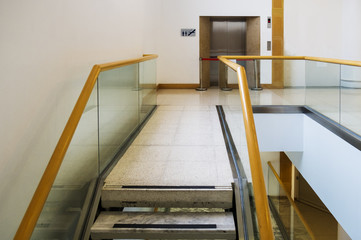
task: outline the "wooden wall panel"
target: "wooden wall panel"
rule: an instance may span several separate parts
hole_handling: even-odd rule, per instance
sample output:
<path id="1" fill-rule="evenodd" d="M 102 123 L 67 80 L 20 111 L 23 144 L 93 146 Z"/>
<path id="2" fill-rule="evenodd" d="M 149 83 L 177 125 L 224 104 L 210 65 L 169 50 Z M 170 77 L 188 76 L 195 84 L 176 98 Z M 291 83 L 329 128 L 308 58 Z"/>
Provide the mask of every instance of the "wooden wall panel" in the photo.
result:
<path id="1" fill-rule="evenodd" d="M 210 17 L 200 17 L 200 28 L 199 32 L 200 36 L 200 57 L 203 58 L 209 58 L 210 56 L 210 42 L 211 26 Z M 202 69 L 200 73 L 202 77 L 202 86 L 208 88 L 210 85 L 210 62 L 208 61 L 203 61 L 202 64 Z"/>
<path id="2" fill-rule="evenodd" d="M 287 191 L 289 195 L 291 195 L 292 187 L 292 163 L 288 157 L 284 152 L 281 152 L 280 155 L 280 178 L 284 184 L 285 188 L 286 186 L 286 191 Z"/>
<path id="3" fill-rule="evenodd" d="M 272 56 L 284 56 L 284 0 L 273 0 L 272 3 Z M 272 63 L 272 83 L 264 87 L 268 88 L 284 88 L 284 65 L 283 61 L 278 61 L 274 60 Z"/>
<path id="4" fill-rule="evenodd" d="M 260 54 L 260 17 L 247 17 L 247 23 L 246 44 L 246 55 L 252 56 L 251 55 L 259 56 Z M 254 61 L 247 61 L 246 64 L 246 72 L 248 84 L 249 88 L 252 88 L 256 87 L 256 83 L 254 67 Z M 257 64 L 259 70 L 259 64 L 259 60 Z M 259 80 L 259 75 L 258 78 Z"/>

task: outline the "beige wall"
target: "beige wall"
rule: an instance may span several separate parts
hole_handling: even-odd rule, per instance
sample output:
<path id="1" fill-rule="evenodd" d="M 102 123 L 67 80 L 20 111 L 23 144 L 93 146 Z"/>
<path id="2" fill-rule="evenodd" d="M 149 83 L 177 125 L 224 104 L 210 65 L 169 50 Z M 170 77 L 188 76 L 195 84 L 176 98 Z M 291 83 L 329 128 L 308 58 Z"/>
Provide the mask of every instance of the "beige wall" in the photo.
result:
<path id="1" fill-rule="evenodd" d="M 162 0 L 162 23 L 160 27 L 161 31 L 159 35 L 159 55 L 158 78 L 160 83 L 190 83 L 194 84 L 199 83 L 199 16 L 261 16 L 260 36 L 261 40 L 261 55 L 269 55 L 272 53 L 266 50 L 266 42 L 271 39 L 271 29 L 267 29 L 267 16 L 271 16 L 271 0 L 256 0 L 252 1 L 242 0 L 226 0 L 222 1 L 216 0 Z M 196 37 L 180 37 L 180 28 L 195 28 L 197 32 Z"/>
<path id="2" fill-rule="evenodd" d="M 37 0 L 0 1 L 0 61 L 1 71 L 0 104 L 1 117 L 0 124 L 0 230 L 2 239 L 11 239 L 14 234 L 51 154 L 93 64 L 142 56 L 146 52 L 156 52 L 156 36 L 153 32 L 158 23 L 160 0 L 110 0 L 106 1 L 90 0 L 65 0 L 59 1 Z"/>

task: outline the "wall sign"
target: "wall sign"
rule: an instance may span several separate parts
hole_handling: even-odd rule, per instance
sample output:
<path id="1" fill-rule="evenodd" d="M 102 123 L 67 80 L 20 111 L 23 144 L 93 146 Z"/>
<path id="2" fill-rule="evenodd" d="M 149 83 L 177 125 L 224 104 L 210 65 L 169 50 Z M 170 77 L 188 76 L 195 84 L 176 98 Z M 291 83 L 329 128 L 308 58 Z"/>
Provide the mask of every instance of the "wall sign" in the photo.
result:
<path id="1" fill-rule="evenodd" d="M 195 37 L 196 35 L 196 29 L 181 29 L 181 36 L 184 37 Z"/>

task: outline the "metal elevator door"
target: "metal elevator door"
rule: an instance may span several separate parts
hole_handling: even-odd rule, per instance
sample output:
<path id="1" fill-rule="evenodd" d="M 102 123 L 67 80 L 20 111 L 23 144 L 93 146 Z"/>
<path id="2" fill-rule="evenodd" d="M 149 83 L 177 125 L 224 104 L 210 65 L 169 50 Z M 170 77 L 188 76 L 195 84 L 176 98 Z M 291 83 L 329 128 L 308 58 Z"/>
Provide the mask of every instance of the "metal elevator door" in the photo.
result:
<path id="1" fill-rule="evenodd" d="M 222 18 L 216 17 L 211 19 L 211 25 L 210 48 L 210 55 L 212 58 L 221 55 L 246 55 L 246 42 L 247 24 L 246 19 L 232 19 L 232 17 L 226 17 Z M 210 61 L 210 86 L 218 86 L 218 61 Z"/>

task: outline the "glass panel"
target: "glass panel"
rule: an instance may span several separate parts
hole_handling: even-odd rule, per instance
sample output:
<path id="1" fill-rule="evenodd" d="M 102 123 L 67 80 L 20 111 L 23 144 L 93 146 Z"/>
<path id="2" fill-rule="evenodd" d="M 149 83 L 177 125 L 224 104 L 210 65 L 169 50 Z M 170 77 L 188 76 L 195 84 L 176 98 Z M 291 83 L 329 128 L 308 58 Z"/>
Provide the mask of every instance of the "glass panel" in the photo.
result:
<path id="1" fill-rule="evenodd" d="M 114 157 L 123 145 L 128 136 L 136 129 L 156 105 L 156 63 L 154 59 L 140 64 L 135 64 L 107 71 L 101 72 L 82 115 L 69 147 L 39 219 L 32 235 L 32 239 L 80 239 L 90 206 L 89 205 L 93 196 L 95 186 L 99 175 Z"/>
<path id="2" fill-rule="evenodd" d="M 341 68 L 341 112 L 340 121 L 341 125 L 345 126 L 359 135 L 361 135 L 361 67 L 350 66 L 342 65 Z"/>
<path id="3" fill-rule="evenodd" d="M 99 95 L 99 141 L 100 171 L 102 171 L 114 157 L 126 139 L 138 125 L 139 121 L 139 83 L 138 85 L 139 63 L 107 71 L 101 72 L 98 79 Z"/>
<path id="4" fill-rule="evenodd" d="M 60 169 L 36 226 L 31 239 L 79 239 L 79 235 L 84 223 L 84 221 L 89 209 L 89 201 L 94 189 L 95 184 L 98 174 L 98 135 L 97 128 L 98 124 L 97 119 L 97 86 L 95 86 L 75 132 Z"/>
<path id="5" fill-rule="evenodd" d="M 264 88 L 263 91 L 250 91 L 250 94 L 252 105 L 305 105 L 305 60 L 253 60 L 258 64 L 252 63 L 247 63 L 246 71 L 248 80 L 249 88 L 252 90 L 263 90 L 256 87 L 256 76 L 258 82 L 265 86 L 273 83 L 277 88 L 271 89 Z M 256 69 L 253 69 L 255 65 Z M 280 89 L 277 89 L 278 85 Z"/>
<path id="6" fill-rule="evenodd" d="M 284 239 L 312 239 L 311 234 L 306 227 L 297 212 L 295 204 L 289 200 L 285 191 L 277 179 L 271 168 L 268 168 L 268 193 L 271 209 L 273 209 L 272 213 L 273 217 L 273 221 L 277 222 L 279 232 L 274 234 L 281 236 L 279 237 L 284 236 Z"/>
<path id="7" fill-rule="evenodd" d="M 141 123 L 145 118 L 152 110 L 157 104 L 156 85 L 156 60 L 152 60 L 148 61 L 139 63 L 139 103 L 140 119 Z"/>
<path id="8" fill-rule="evenodd" d="M 312 61 L 306 61 L 306 105 L 323 114 L 324 115 L 337 122 L 339 122 L 340 96 L 340 65 L 336 64 L 320 62 Z"/>
<path id="9" fill-rule="evenodd" d="M 252 183 L 248 152 L 246 139 L 243 119 L 242 108 L 240 99 L 239 94 L 235 95 L 231 95 L 236 99 L 230 99 L 223 104 L 223 109 L 226 119 L 233 141 L 238 153 L 239 157 L 237 164 L 239 168 L 240 175 L 247 177 L 249 195 L 251 218 L 247 218 L 246 222 L 248 226 L 252 225 L 254 229 L 248 229 L 249 239 L 259 239 L 258 234 L 258 225 L 256 221 L 256 212 L 254 206 Z M 235 72 L 228 68 L 228 79 L 233 77 L 237 77 Z M 247 63 L 244 60 L 243 63 Z"/>

